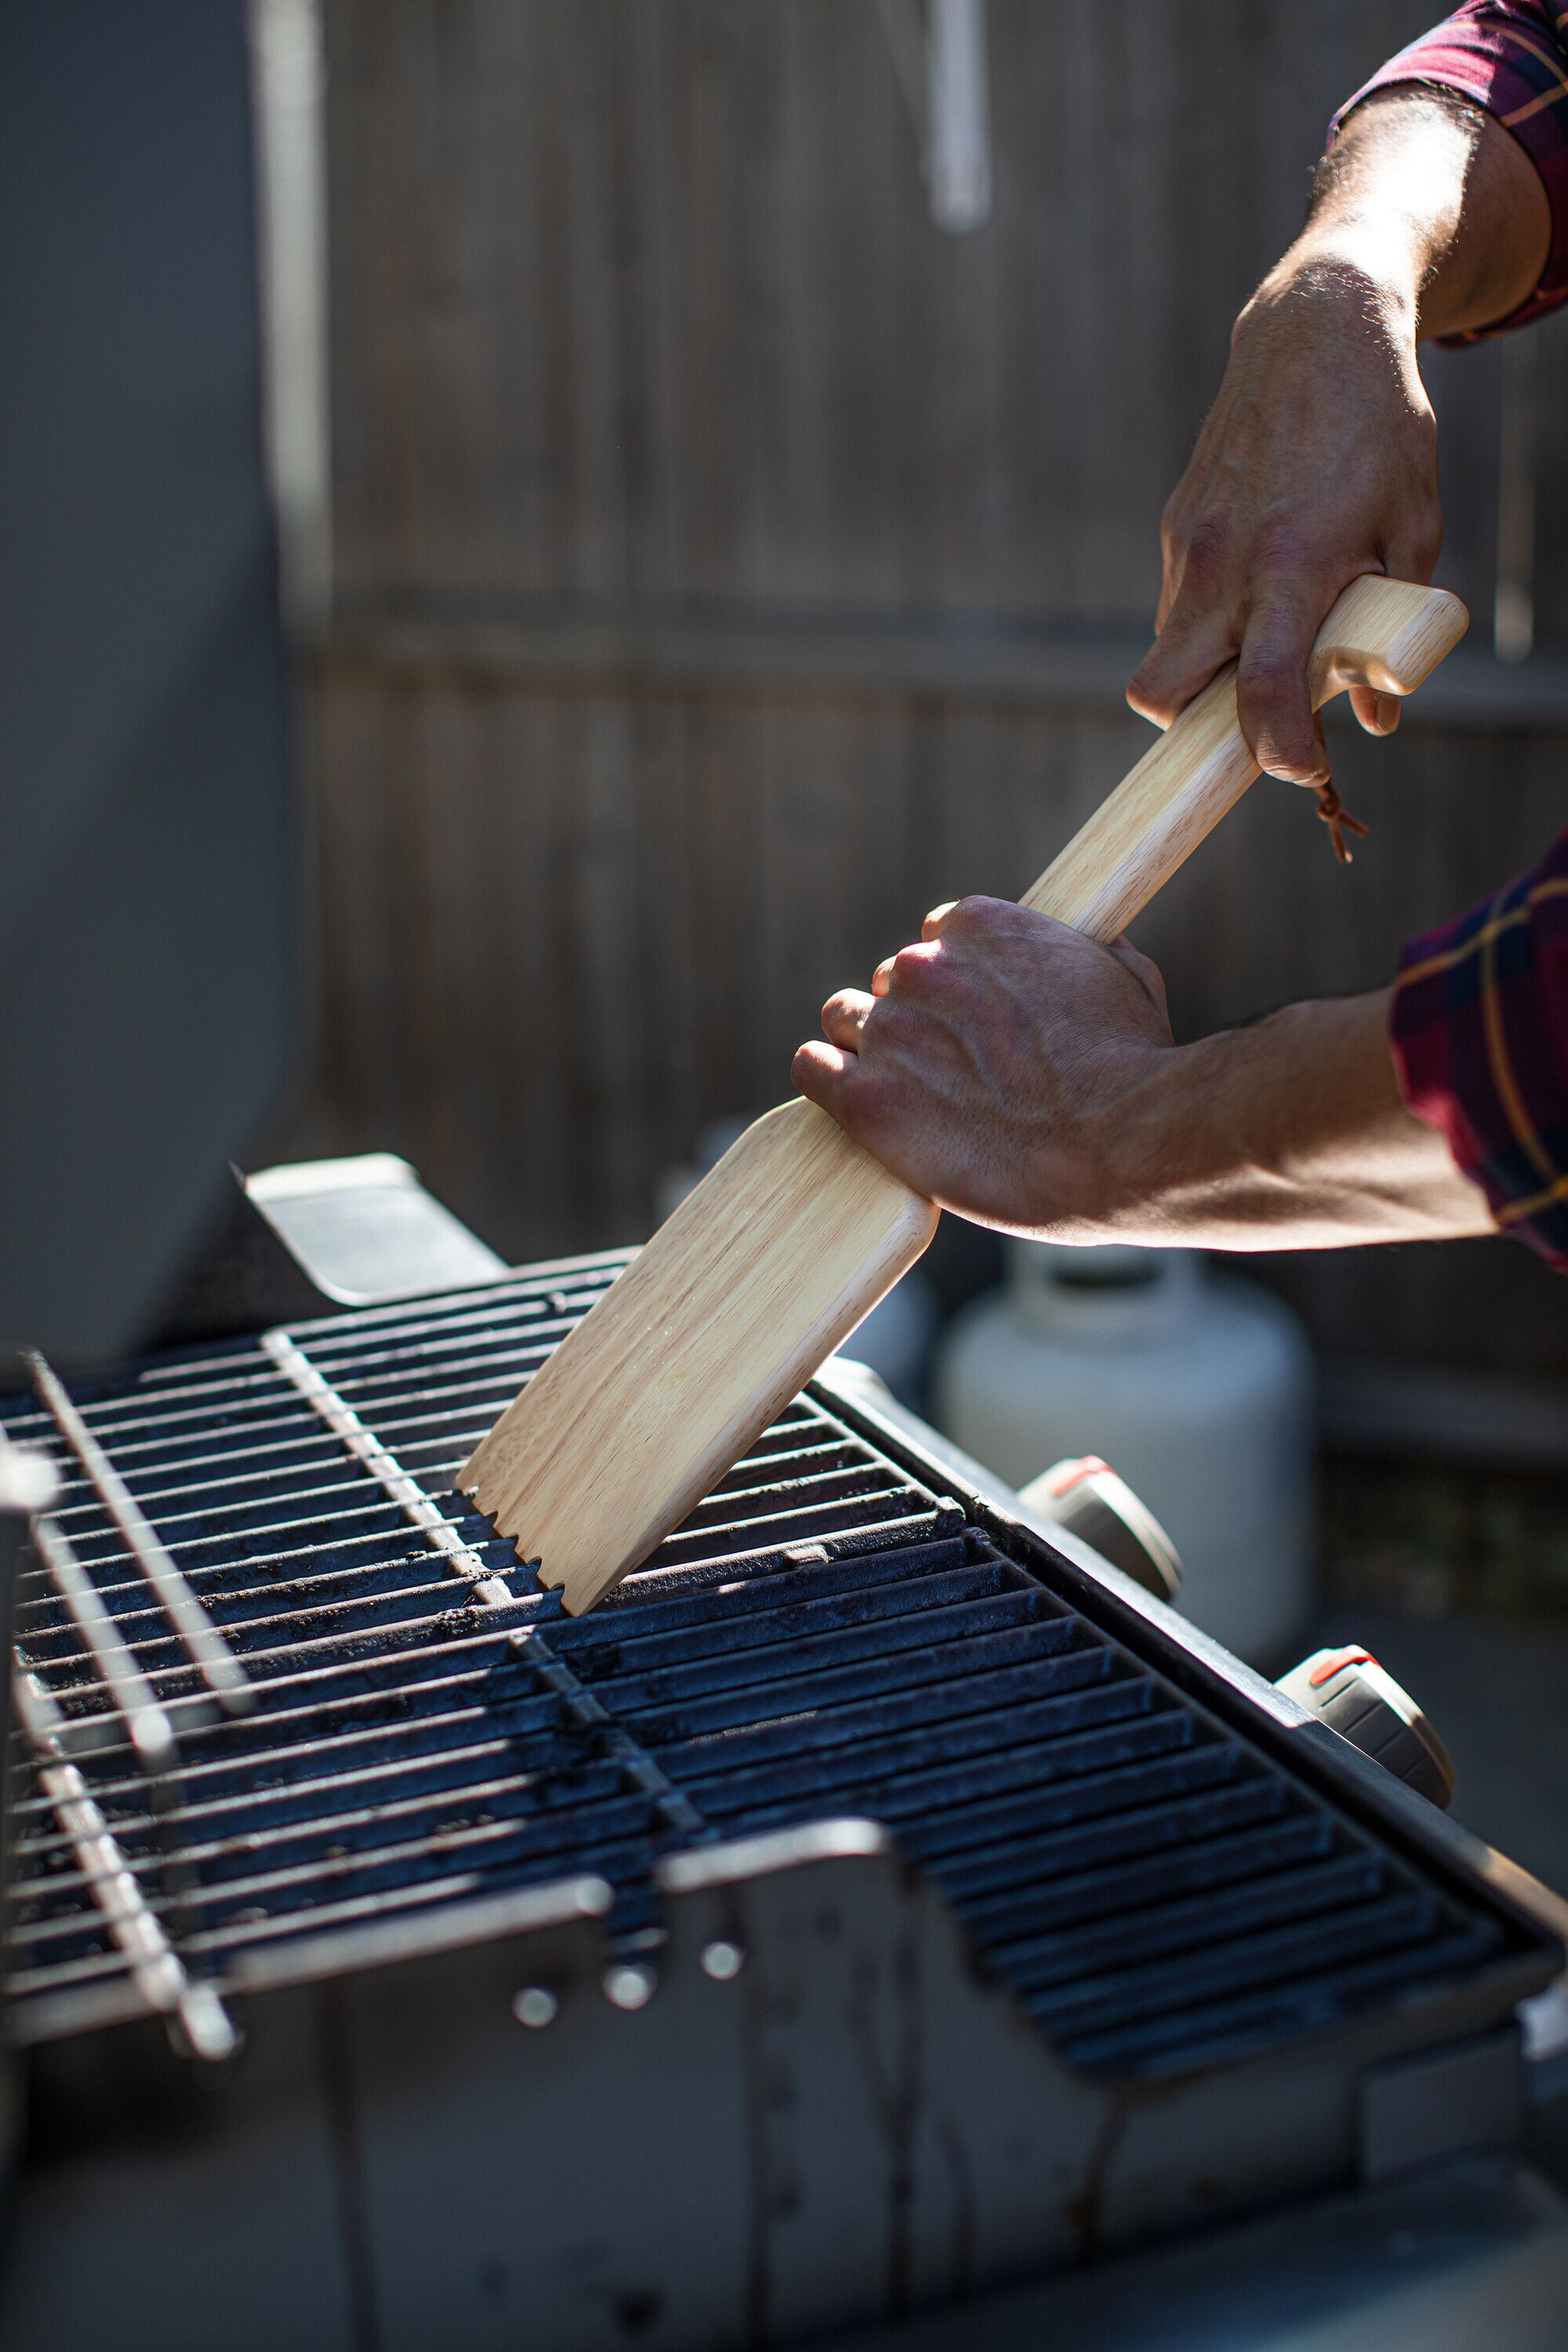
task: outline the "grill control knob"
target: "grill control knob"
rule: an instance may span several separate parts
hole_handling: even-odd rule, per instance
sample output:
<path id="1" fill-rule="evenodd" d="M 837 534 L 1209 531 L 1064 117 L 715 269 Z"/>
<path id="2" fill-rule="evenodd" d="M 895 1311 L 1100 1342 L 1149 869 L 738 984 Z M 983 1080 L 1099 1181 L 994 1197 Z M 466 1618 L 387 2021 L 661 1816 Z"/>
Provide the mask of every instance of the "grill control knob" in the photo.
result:
<path id="1" fill-rule="evenodd" d="M 1173 1541 L 1144 1504 L 1110 1466 L 1097 1455 L 1059 1460 L 1020 1491 L 1031 1509 L 1066 1528 L 1158 1600 L 1173 1601 L 1182 1575 L 1181 1563 Z"/>
<path id="2" fill-rule="evenodd" d="M 1313 1654 L 1279 1679 L 1276 1686 L 1310 1713 L 1316 1714 L 1348 1741 L 1439 1807 L 1447 1807 L 1456 1778 L 1447 1750 L 1417 1705 L 1362 1645 L 1352 1644 Z"/>

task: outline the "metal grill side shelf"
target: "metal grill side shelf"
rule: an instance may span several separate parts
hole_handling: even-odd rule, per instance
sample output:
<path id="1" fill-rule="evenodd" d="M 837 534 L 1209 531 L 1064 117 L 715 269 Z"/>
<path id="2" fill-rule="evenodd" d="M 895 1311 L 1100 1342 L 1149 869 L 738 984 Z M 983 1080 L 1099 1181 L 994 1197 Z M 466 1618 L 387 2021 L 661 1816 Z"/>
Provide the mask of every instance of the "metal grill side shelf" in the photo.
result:
<path id="1" fill-rule="evenodd" d="M 488 1288 L 322 1319 L 244 1347 L 183 1353 L 78 1389 L 78 1405 L 250 1679 L 254 1713 L 183 1731 L 179 1859 L 201 1887 L 201 1925 L 182 1947 L 219 1985 L 247 1951 L 588 1870 L 612 1882 L 622 1942 L 655 1953 L 662 1932 L 652 1866 L 668 1850 L 834 1813 L 879 1817 L 953 1903 L 983 1956 L 1076 2063 L 1146 2078 L 1244 2053 L 1448 1978 L 1541 1976 L 1540 1936 L 1487 1892 L 1304 1759 L 1276 1753 L 1247 1699 L 973 1492 L 892 1425 L 809 1391 L 606 1608 L 573 1622 L 450 1489 L 450 1473 L 506 1400 L 623 1263 L 610 1255 L 530 1271 Z M 14 2031 L 34 2039 L 136 2011 L 141 1996 L 94 1908 L 46 1790 L 22 1799 L 9 1937 Z M 71 1486 L 60 1517 L 134 1664 L 175 1717 L 195 1694 L 195 1670 L 139 1592 L 116 1579 L 101 1509 Z M 154 1915 L 163 1898 L 146 1796 L 122 1749 L 90 1759 L 91 1798 Z M 19 1594 L 18 1637 L 31 1675 L 68 1717 L 80 1702 L 71 1644 L 54 1591 L 35 1576 Z M 1 1405 L 17 1438 L 47 1431 Z"/>

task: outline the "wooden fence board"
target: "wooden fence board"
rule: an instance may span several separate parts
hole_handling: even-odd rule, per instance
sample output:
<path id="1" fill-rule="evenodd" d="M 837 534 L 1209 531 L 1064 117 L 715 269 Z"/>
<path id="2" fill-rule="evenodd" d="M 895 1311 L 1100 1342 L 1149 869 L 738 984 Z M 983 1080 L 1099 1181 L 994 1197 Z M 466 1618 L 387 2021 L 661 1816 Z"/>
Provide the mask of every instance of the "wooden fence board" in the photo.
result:
<path id="1" fill-rule="evenodd" d="M 926 218 L 916 143 L 871 0 L 328 0 L 338 625 L 314 660 L 312 735 L 321 865 L 322 1013 L 314 1077 L 284 1149 L 401 1148 L 489 1240 L 516 1255 L 591 1245 L 645 1229 L 657 1175 L 711 1118 L 776 1100 L 823 996 L 898 944 L 938 897 L 1021 888 L 1136 756 L 1144 730 L 1106 707 L 1105 676 L 1133 656 L 1157 587 L 1157 518 L 1218 380 L 1235 309 L 1293 230 L 1331 107 L 1435 12 L 1426 0 L 989 0 L 996 215 L 977 236 L 944 237 Z M 1183 1033 L 1386 976 L 1398 939 L 1518 869 L 1563 822 L 1562 663 L 1535 688 L 1537 730 L 1415 727 L 1392 747 L 1334 735 L 1344 796 L 1375 828 L 1349 877 L 1337 873 L 1304 799 L 1264 783 L 1145 918 Z M 1275 1269 L 1336 1347 L 1550 1369 L 1565 1358 L 1561 1292 L 1522 1252 L 1501 1245 L 1305 1260 Z M 1443 429 L 1447 581 L 1489 629 L 1497 526 L 1500 351 L 1428 355 Z M 1568 461 L 1542 425 L 1538 446 L 1538 625 L 1568 651 Z M 1568 327 L 1541 332 L 1537 396 L 1542 421 L 1568 398 Z M 662 675 L 625 654 L 641 626 L 687 648 Z M 534 658 L 553 615 L 579 667 Z M 1057 627 L 1046 656 L 1009 631 Z"/>

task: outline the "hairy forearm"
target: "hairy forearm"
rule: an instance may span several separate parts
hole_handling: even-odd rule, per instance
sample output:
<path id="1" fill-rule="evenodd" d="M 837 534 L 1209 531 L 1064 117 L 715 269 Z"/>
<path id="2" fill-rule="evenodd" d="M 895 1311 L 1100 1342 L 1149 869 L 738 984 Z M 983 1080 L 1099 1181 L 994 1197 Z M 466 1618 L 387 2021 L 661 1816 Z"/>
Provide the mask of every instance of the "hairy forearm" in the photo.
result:
<path id="1" fill-rule="evenodd" d="M 1401 1100 L 1387 1042 L 1387 992 L 1359 997 L 1292 1005 L 1249 1028 L 1218 1034 L 1154 1057 L 1107 1113 L 1103 1165 L 1107 1213 L 1095 1220 L 1097 1239 L 1110 1229 L 1136 1239 L 1237 1250 L 1317 1248 L 1489 1234 L 1494 1227 L 1483 1196 L 1456 1168 L 1443 1138 L 1410 1116 Z"/>
<path id="2" fill-rule="evenodd" d="M 1481 328 L 1509 314 L 1531 295 L 1551 245 L 1549 208 L 1537 173 L 1517 142 L 1491 117 L 1457 98 L 1413 87 L 1382 91 L 1353 112 L 1319 172 L 1307 226 L 1260 291 L 1305 272 L 1327 276 L 1338 271 L 1371 289 L 1386 324 L 1415 341 Z"/>
<path id="3" fill-rule="evenodd" d="M 1441 545 L 1436 423 L 1416 363 L 1419 339 L 1487 325 L 1510 313 L 1532 292 L 1550 251 L 1551 213 L 1536 168 L 1507 131 L 1475 109 L 1423 89 L 1397 89 L 1374 95 L 1353 112 L 1322 168 L 1308 225 L 1237 317 L 1221 389 L 1162 521 L 1163 573 L 1155 641 L 1128 687 L 1133 707 L 1165 726 L 1229 659 L 1237 659 L 1239 721 L 1261 769 L 1286 781 L 1320 786 L 1331 772 L 1325 745 L 1311 709 L 1306 668 L 1316 631 L 1342 588 L 1363 572 L 1427 580 Z M 1364 728 L 1384 734 L 1398 722 L 1396 698 L 1352 688 L 1350 703 Z"/>

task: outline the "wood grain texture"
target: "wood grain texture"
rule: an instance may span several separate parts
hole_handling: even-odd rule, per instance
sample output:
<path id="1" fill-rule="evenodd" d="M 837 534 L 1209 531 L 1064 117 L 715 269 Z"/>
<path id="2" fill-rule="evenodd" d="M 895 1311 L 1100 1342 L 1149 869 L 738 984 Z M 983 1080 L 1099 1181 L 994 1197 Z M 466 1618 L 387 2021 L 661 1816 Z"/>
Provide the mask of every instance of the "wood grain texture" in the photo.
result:
<path id="1" fill-rule="evenodd" d="M 327 0 L 337 536 L 345 591 L 727 600 L 863 608 L 1148 615 L 1158 590 L 1157 520 L 1215 390 L 1235 312 L 1299 227 L 1307 178 L 1334 107 L 1431 19 L 1432 0 L 987 0 L 995 216 L 977 237 L 946 237 L 931 226 L 917 145 L 873 0 Z M 1479 611 L 1490 600 L 1493 357 L 1486 350 L 1423 361 L 1444 383 L 1458 463 L 1445 488 L 1451 582 Z"/>
<path id="2" fill-rule="evenodd" d="M 732 605 L 694 617 L 654 610 L 616 617 L 552 605 L 481 617 L 436 610 L 341 610 L 317 639 L 335 675 L 482 693 L 634 697 L 648 704 L 701 697 L 768 705 L 810 700 L 847 703 L 908 701 L 927 719 L 945 708 L 1058 719 L 1126 715 L 1126 684 L 1149 646 L 1143 622 L 1014 623 L 999 615 L 966 619 L 794 614 L 757 616 Z M 1423 694 L 1421 727 L 1526 733 L 1543 729 L 1568 734 L 1568 660 L 1559 652 L 1537 654 L 1524 666 L 1500 662 L 1479 633 Z"/>
<path id="3" fill-rule="evenodd" d="M 776 1109 L 749 1129 L 529 1382 L 459 1473 L 458 1482 L 576 1613 L 590 1607 L 681 1519 L 920 1255 L 935 1233 L 937 1211 L 884 1171 L 816 1108 L 798 1101 Z M 1180 716 L 1025 899 L 1101 940 L 1110 940 L 1177 868 L 1258 772 L 1238 729 L 1233 672 L 1224 675 Z M 1370 579 L 1352 583 L 1323 625 L 1312 657 L 1319 698 L 1356 682 L 1408 693 L 1464 633 L 1465 608 L 1445 592 Z"/>
<path id="4" fill-rule="evenodd" d="M 871 969 L 939 898 L 1022 886 L 1106 795 L 1150 739 L 1114 702 L 1147 638 L 1158 583 L 1157 520 L 1219 382 L 1234 314 L 1293 234 L 1332 109 L 1437 13 L 1429 0 L 988 1 L 996 213 L 977 238 L 937 234 L 873 0 L 328 0 L 335 539 L 345 604 L 440 641 L 412 661 L 386 638 L 316 660 L 310 716 L 321 908 L 318 1049 L 302 1097 L 261 1156 L 396 1148 L 493 1244 L 518 1261 L 642 1238 L 660 1177 L 712 1119 L 765 1107 L 830 989 Z M 1138 923 L 1138 942 L 1162 964 L 1179 1034 L 1190 1037 L 1296 998 L 1384 984 L 1401 942 L 1518 874 L 1562 825 L 1562 718 L 1460 713 L 1470 733 L 1432 732 L 1424 695 L 1391 742 L 1331 730 L 1336 782 L 1373 833 L 1342 873 L 1302 793 L 1268 783 L 1248 795 Z M 1326 1348 L 1394 1358 L 1568 1372 L 1560 1279 L 1522 1247 L 1480 1244 L 1314 1254 L 1269 1266 Z M 1445 535 L 1438 578 L 1467 599 L 1483 641 L 1493 593 L 1501 342 L 1421 354 L 1441 436 Z M 1540 361 L 1536 590 L 1540 632 L 1568 644 L 1568 438 L 1549 429 L 1568 397 L 1568 312 L 1530 331 Z M 540 611 L 628 632 L 635 652 L 618 678 L 495 658 L 492 635 Z M 819 639 L 843 628 L 844 678 L 789 642 L 796 621 Z M 1075 634 L 1105 626 L 1125 644 L 1089 680 Z M 1018 682 L 1013 710 L 966 688 L 993 659 Z M 1013 633 L 1040 627 L 1067 651 L 1018 667 Z M 746 694 L 726 680 L 729 624 L 745 633 Z M 679 640 L 673 660 L 646 659 L 647 633 Z"/>
<path id="5" fill-rule="evenodd" d="M 1021 901 L 1104 941 L 1118 937 L 1260 773 L 1238 729 L 1235 666 L 1221 672 L 1149 751 Z M 1354 684 L 1404 696 L 1412 693 L 1464 634 L 1468 617 L 1460 600 L 1448 593 L 1368 576 L 1352 583 L 1337 600 L 1315 642 L 1310 668 L 1316 706 Z"/>
<path id="6" fill-rule="evenodd" d="M 755 1121 L 526 1386 L 459 1474 L 458 1484 L 504 1531 L 574 1613 L 591 1605 L 686 1516 L 931 1242 L 938 1212 L 860 1150 L 825 1113 L 798 1099 Z"/>
<path id="7" fill-rule="evenodd" d="M 1068 718 L 886 700 L 603 697 L 612 726 L 587 727 L 590 699 L 331 668 L 312 706 L 322 906 L 321 1039 L 310 1089 L 256 1161 L 374 1149 L 399 1150 L 468 1222 L 514 1263 L 647 1238 L 658 1173 L 686 1158 L 707 1121 L 779 1100 L 795 1045 L 816 1030 L 822 1000 L 917 931 L 925 909 L 954 893 L 1022 889 L 1145 750 L 1151 730 L 1130 713 Z M 1336 781 L 1370 831 L 1349 870 L 1336 866 L 1309 794 L 1266 781 L 1248 793 L 1132 928 L 1165 975 L 1177 1036 L 1190 1039 L 1287 1002 L 1386 985 L 1400 942 L 1491 892 L 1534 859 L 1563 822 L 1562 737 L 1430 730 L 1424 717 L 1447 662 L 1386 741 L 1331 723 Z M 1563 1376 L 1568 1366 L 1561 1278 L 1522 1246 L 1483 1242 L 1298 1255 L 1237 1267 L 1287 1293 L 1322 1347 L 1347 1353 Z M 988 1244 L 959 1233 L 944 1238 L 942 1284 L 998 1279 Z M 616 904 L 637 966 L 635 989 L 617 993 L 618 960 L 600 971 L 599 904 Z"/>

